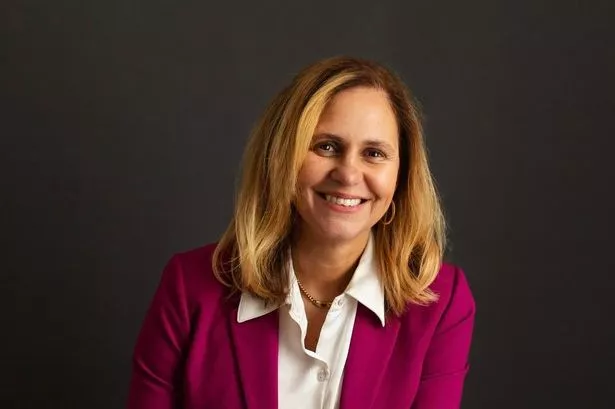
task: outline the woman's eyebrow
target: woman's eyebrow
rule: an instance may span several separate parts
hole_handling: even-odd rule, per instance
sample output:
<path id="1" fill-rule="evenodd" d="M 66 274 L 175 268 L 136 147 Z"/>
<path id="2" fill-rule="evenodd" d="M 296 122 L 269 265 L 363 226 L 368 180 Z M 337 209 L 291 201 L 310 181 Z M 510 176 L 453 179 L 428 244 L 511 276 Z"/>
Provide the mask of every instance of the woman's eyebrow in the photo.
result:
<path id="1" fill-rule="evenodd" d="M 314 137 L 314 139 L 318 140 L 323 139 L 330 139 L 336 142 L 341 144 L 345 143 L 344 138 L 341 137 L 335 134 L 327 133 L 328 132 L 323 132 L 321 133 L 317 133 Z"/>
<path id="2" fill-rule="evenodd" d="M 368 146 L 381 149 L 390 152 L 394 152 L 395 150 L 393 146 L 389 143 L 385 141 L 379 140 L 368 140 L 364 143 Z"/>
<path id="3" fill-rule="evenodd" d="M 370 147 L 381 148 L 390 151 L 394 151 L 394 147 L 389 143 L 385 141 L 377 139 L 369 139 L 361 142 L 365 145 Z M 335 142 L 343 145 L 347 144 L 346 139 L 338 135 L 326 132 L 316 134 L 314 138 L 315 140 L 328 139 L 335 141 Z"/>

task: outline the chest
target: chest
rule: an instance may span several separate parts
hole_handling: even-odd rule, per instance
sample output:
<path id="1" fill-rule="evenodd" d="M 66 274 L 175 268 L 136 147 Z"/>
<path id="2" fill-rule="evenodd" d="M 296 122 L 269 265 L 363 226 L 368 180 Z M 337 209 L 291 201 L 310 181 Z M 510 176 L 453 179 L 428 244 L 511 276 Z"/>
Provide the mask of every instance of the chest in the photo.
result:
<path id="1" fill-rule="evenodd" d="M 349 300 L 336 304 L 329 310 L 320 309 L 310 310 L 307 305 L 303 311 L 300 307 L 283 306 L 279 312 L 278 398 L 279 408 L 297 408 L 300 401 L 306 408 L 333 409 L 339 407 L 345 366 L 349 350 L 355 319 L 357 303 L 353 300 Z"/>
<path id="2" fill-rule="evenodd" d="M 330 336 L 328 322 L 324 320 L 316 350 L 311 351 L 297 342 L 305 335 L 297 322 L 285 321 L 282 310 L 242 323 L 237 323 L 237 310 L 232 310 L 217 322 L 193 328 L 192 342 L 187 347 L 184 363 L 178 370 L 183 405 L 177 407 L 192 409 L 220 409 L 229 408 L 266 409 L 291 407 L 348 409 L 357 407 L 374 409 L 385 408 L 410 407 L 420 375 L 421 357 L 424 353 L 420 337 L 414 337 L 406 331 L 400 331 L 399 321 L 391 319 L 384 328 L 372 313 L 359 304 L 350 325 L 338 333 L 337 342 L 324 342 Z M 316 406 L 303 405 L 307 390 L 318 390 L 315 395 Z M 285 317 L 292 319 L 289 312 Z"/>

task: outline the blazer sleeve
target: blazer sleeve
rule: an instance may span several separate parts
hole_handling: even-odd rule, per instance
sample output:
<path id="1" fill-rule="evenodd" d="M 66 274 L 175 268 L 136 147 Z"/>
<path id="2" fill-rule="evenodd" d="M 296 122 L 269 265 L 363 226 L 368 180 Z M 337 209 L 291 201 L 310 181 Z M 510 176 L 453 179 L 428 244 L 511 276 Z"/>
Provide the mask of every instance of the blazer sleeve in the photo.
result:
<path id="1" fill-rule="evenodd" d="M 460 407 L 464 380 L 469 367 L 468 359 L 473 329 L 475 314 L 475 303 L 463 271 L 455 267 L 450 299 L 441 317 L 427 351 L 423 366 L 420 384 L 413 404 L 411 409 L 456 409 Z"/>
<path id="2" fill-rule="evenodd" d="M 184 276 L 177 256 L 174 256 L 165 267 L 157 289 L 150 305 L 139 333 L 133 354 L 131 379 L 129 388 L 127 409 L 176 409 L 181 407 L 181 370 L 184 352 L 190 332 L 189 313 Z"/>

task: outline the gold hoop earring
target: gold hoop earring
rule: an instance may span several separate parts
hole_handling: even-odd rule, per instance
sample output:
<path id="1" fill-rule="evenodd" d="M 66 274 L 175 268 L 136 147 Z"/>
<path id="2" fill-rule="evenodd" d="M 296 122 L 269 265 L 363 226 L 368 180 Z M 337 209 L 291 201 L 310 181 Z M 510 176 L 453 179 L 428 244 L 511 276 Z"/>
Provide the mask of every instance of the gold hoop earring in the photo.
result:
<path id="1" fill-rule="evenodd" d="M 396 202 L 392 201 L 390 207 L 392 209 L 391 216 L 388 220 L 384 219 L 386 218 L 386 214 L 385 213 L 385 218 L 382 219 L 382 221 L 383 225 L 387 225 L 391 224 L 394 219 L 396 214 L 396 210 L 395 203 Z"/>

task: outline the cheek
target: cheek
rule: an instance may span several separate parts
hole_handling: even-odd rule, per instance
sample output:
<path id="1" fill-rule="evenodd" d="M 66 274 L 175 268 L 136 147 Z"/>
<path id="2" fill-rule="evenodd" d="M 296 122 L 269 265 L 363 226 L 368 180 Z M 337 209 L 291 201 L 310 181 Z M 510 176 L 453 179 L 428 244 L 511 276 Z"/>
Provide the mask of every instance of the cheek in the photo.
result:
<path id="1" fill-rule="evenodd" d="M 383 199 L 391 199 L 394 195 L 397 183 L 398 167 L 392 167 L 382 171 L 375 175 L 374 174 L 373 183 L 375 193 Z"/>
<path id="2" fill-rule="evenodd" d="M 314 186 L 322 180 L 324 176 L 324 170 L 325 166 L 321 162 L 320 158 L 312 154 L 308 154 L 299 172 L 298 179 L 298 184 L 300 189 L 303 189 Z"/>
<path id="3" fill-rule="evenodd" d="M 321 178 L 318 160 L 308 155 L 299 172 L 297 180 L 297 188 L 296 197 L 299 207 L 310 207 L 309 203 L 313 200 L 311 192 L 313 191 L 311 189 L 320 182 Z"/>

